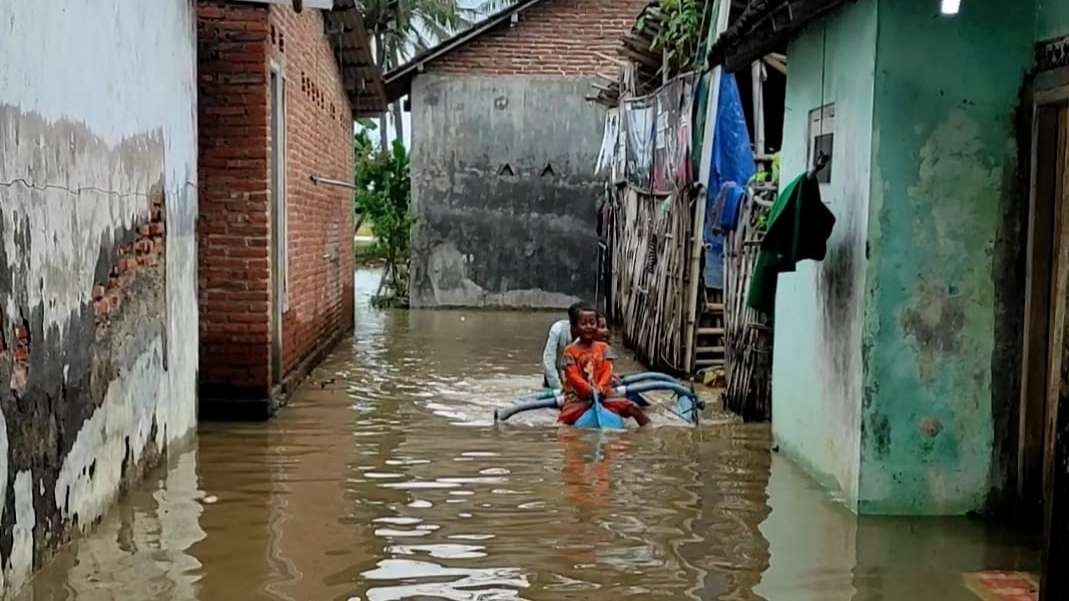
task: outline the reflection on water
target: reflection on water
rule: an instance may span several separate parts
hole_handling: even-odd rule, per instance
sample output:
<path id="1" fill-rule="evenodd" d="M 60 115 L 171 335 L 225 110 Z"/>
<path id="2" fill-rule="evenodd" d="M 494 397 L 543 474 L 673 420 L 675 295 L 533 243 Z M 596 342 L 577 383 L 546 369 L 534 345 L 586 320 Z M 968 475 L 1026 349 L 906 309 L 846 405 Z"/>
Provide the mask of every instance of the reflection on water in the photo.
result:
<path id="1" fill-rule="evenodd" d="M 337 350 L 310 378 L 287 409 L 267 424 L 204 424 L 195 450 L 177 456 L 112 511 L 95 534 L 79 541 L 43 570 L 21 597 L 25 601 L 136 599 L 381 601 L 435 599 L 456 601 L 657 599 L 809 601 L 870 600 L 953 601 L 971 599 L 961 583 L 961 572 L 983 569 L 1034 569 L 1038 557 L 1013 534 L 995 531 L 966 520 L 855 519 L 788 462 L 769 453 L 768 429 L 714 417 L 698 430 L 670 426 L 667 417 L 647 431 L 604 433 L 555 428 L 552 413 L 523 417 L 518 424 L 494 427 L 491 408 L 540 384 L 537 361 L 552 314 L 465 312 L 377 312 L 360 303 L 353 343 Z M 374 274 L 358 274 L 359 291 L 372 291 Z"/>

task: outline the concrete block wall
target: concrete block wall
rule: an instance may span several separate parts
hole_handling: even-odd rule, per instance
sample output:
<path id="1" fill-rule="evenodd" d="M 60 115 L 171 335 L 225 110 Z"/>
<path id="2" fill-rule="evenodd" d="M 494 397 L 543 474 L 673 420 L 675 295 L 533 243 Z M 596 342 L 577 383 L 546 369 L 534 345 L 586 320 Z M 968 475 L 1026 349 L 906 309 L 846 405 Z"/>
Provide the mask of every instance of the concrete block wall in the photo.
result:
<path id="1" fill-rule="evenodd" d="M 207 398 L 266 400 L 274 387 L 314 352 L 352 328 L 353 278 L 351 191 L 311 183 L 311 175 L 345 181 L 352 178 L 352 110 L 318 9 L 295 13 L 289 5 L 265 5 L 202 0 L 198 1 L 200 66 L 201 163 L 203 198 L 200 224 L 201 366 L 201 392 Z M 274 375 L 271 354 L 272 326 L 271 135 L 270 76 L 275 68 L 285 81 L 285 127 L 287 276 L 282 327 L 283 373 Z"/>
<path id="2" fill-rule="evenodd" d="M 7 2 L 0 6 L 0 164 L 0 597 L 9 598 L 69 537 L 99 520 L 121 489 L 192 432 L 196 422 L 197 316 L 194 224 L 197 212 L 195 15 L 189 0 L 103 1 L 91 3 Z"/>
<path id="3" fill-rule="evenodd" d="M 584 100 L 595 72 L 613 76 L 619 67 L 598 54 L 612 56 L 646 2 L 633 0 L 546 0 L 520 13 L 517 21 L 484 34 L 428 64 L 413 83 L 412 158 L 414 216 L 411 301 L 414 306 L 482 306 L 560 308 L 579 298 L 594 300 L 597 268 L 596 209 L 603 193 L 603 181 L 593 175 L 604 126 L 604 110 Z"/>
<path id="4" fill-rule="evenodd" d="M 836 102 L 834 171 L 824 199 L 839 218 L 824 262 L 801 264 L 797 273 L 783 275 L 777 297 L 773 431 L 784 452 L 841 496 L 850 508 L 865 514 L 955 515 L 992 509 L 1006 493 L 1016 458 L 1015 410 L 1018 403 L 1022 305 L 1022 195 L 1018 189 L 1017 111 L 1021 88 L 1033 60 L 1034 17 L 1030 1 L 1010 17 L 998 6 L 979 4 L 948 18 L 924 0 L 866 0 L 845 7 L 808 28 L 791 44 L 782 184 L 803 171 L 807 154 L 808 114 L 823 102 Z M 953 72 L 952 80 L 934 74 Z"/>

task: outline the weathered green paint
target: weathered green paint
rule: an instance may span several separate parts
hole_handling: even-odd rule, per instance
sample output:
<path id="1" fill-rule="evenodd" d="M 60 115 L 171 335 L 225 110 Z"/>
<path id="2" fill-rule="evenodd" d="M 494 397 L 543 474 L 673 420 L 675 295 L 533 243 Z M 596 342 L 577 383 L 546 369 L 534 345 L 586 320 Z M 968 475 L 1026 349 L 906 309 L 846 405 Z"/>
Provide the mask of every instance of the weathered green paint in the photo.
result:
<path id="1" fill-rule="evenodd" d="M 849 507 L 868 514 L 959 514 L 983 509 L 1000 471 L 994 433 L 1015 399 L 1014 385 L 991 384 L 1020 367 L 995 339 L 1006 312 L 1017 310 L 1003 289 L 1016 283 L 1005 271 L 1017 241 L 1011 208 L 1017 159 L 1014 117 L 1021 84 L 1031 64 L 1036 28 L 1034 0 L 1026 0 L 1011 12 L 996 3 L 966 2 L 958 17 L 940 16 L 938 3 L 928 0 L 862 0 L 809 27 L 790 47 L 782 177 L 792 178 L 805 168 L 809 112 L 824 102 L 836 102 L 834 174 L 825 196 L 839 219 L 824 263 L 806 263 L 782 280 L 778 296 L 774 372 L 774 433 L 783 451 L 840 494 Z"/>
<path id="2" fill-rule="evenodd" d="M 953 514 L 982 509 L 990 488 L 989 475 L 993 445 L 992 366 L 996 313 L 993 257 L 1003 198 L 1010 193 L 1016 162 L 1014 111 L 1023 77 L 1031 61 L 1032 10 L 1009 10 L 997 3 L 972 2 L 955 18 L 939 17 L 935 3 L 924 0 L 880 0 L 875 97 L 875 136 L 869 236 L 870 254 L 866 299 L 865 368 L 859 510 L 863 513 Z"/>
<path id="3" fill-rule="evenodd" d="M 862 313 L 865 266 L 865 247 L 871 155 L 874 70 L 876 43 L 876 2 L 862 2 L 845 8 L 823 23 L 817 24 L 791 45 L 782 159 L 783 184 L 806 170 L 810 111 L 830 102 L 836 105 L 835 144 L 833 152 L 833 180 L 821 193 L 837 218 L 826 261 L 800 263 L 796 273 L 781 276 L 778 294 L 773 383 L 775 406 L 773 427 L 776 440 L 784 451 L 841 494 L 847 505 L 854 506 L 858 491 L 862 374 L 861 353 Z"/>
<path id="4" fill-rule="evenodd" d="M 1069 35 L 1069 1 L 1063 0 L 1036 0 L 1036 39 L 1040 41 Z"/>

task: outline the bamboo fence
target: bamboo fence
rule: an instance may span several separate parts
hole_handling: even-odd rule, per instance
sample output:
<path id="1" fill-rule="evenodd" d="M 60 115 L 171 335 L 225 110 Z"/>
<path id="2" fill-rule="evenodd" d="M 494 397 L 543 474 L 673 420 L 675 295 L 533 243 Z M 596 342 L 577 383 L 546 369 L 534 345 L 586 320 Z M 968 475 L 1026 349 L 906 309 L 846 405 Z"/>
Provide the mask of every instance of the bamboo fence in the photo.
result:
<path id="1" fill-rule="evenodd" d="M 609 248 L 612 255 L 612 315 L 615 321 L 623 324 L 625 341 L 643 361 L 654 367 L 684 373 L 684 328 L 688 258 L 693 215 L 693 194 L 686 189 L 665 197 L 655 197 L 626 186 L 616 190 L 609 218 Z"/>
<path id="2" fill-rule="evenodd" d="M 725 302 L 724 325 L 726 388 L 723 395 L 724 407 L 749 421 L 766 421 L 771 419 L 772 330 L 765 315 L 747 306 L 746 299 L 751 284 L 763 234 L 760 223 L 775 197 L 776 186 L 751 186 L 736 229 L 728 233 L 725 240 Z"/>

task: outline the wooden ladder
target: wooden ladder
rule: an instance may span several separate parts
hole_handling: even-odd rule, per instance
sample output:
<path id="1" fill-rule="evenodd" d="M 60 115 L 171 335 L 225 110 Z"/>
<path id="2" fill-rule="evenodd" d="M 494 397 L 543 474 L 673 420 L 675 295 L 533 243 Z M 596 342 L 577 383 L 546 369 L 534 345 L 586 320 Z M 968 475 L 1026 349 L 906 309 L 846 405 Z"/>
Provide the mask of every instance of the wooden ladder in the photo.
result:
<path id="1" fill-rule="evenodd" d="M 724 335 L 725 334 L 723 292 L 718 290 L 705 288 L 703 308 L 698 320 L 698 327 L 696 331 L 695 358 L 695 370 L 699 371 L 725 366 L 725 352 Z"/>

